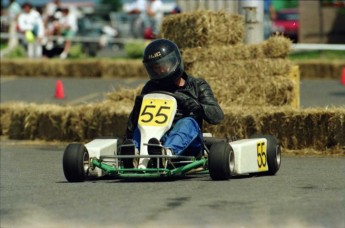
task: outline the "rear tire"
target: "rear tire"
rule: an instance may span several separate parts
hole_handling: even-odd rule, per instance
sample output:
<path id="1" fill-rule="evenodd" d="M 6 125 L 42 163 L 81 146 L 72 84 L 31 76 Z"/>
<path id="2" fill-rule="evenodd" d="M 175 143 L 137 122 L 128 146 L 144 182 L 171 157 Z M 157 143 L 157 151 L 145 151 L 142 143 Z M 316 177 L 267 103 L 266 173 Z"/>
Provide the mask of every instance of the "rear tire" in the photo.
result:
<path id="1" fill-rule="evenodd" d="M 86 148 L 83 144 L 75 143 L 77 144 L 69 144 L 66 148 L 64 152 L 63 159 L 63 169 L 65 177 L 69 182 L 82 182 L 86 179 L 87 173 L 87 171 L 90 166 L 89 156 L 88 152 Z"/>
<path id="2" fill-rule="evenodd" d="M 234 153 L 232 148 L 229 144 L 228 142 L 217 142 L 213 144 L 212 143 L 208 157 L 208 166 L 210 175 L 213 181 L 214 180 L 229 180 L 234 169 Z"/>
<path id="3" fill-rule="evenodd" d="M 281 145 L 279 141 L 272 135 L 261 135 L 257 134 L 259 135 L 253 135 L 249 138 L 265 138 L 267 141 L 267 161 L 269 170 L 266 172 L 261 173 L 259 174 L 270 175 L 275 175 L 278 171 L 280 169 L 281 161 Z"/>

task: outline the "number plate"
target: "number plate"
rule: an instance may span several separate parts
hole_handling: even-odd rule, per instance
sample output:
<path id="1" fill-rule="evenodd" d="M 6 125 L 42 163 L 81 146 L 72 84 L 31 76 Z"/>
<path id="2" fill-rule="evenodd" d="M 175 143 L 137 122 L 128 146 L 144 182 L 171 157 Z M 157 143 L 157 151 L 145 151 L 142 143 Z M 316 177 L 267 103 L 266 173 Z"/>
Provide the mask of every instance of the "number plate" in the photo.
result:
<path id="1" fill-rule="evenodd" d="M 170 121 L 173 111 L 174 104 L 174 100 L 157 99 L 151 98 L 144 98 L 142 104 L 139 117 L 138 122 L 141 126 L 160 126 L 160 127 L 168 125 Z"/>
<path id="2" fill-rule="evenodd" d="M 263 141 L 257 143 L 257 157 L 258 171 L 268 171 L 267 158 L 267 147 L 265 142 Z"/>

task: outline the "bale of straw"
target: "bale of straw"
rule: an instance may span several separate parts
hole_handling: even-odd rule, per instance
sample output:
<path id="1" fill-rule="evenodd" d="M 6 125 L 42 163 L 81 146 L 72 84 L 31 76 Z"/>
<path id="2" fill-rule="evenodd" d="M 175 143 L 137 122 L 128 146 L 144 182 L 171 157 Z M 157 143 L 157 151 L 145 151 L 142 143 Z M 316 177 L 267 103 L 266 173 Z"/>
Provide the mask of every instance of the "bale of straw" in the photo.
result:
<path id="1" fill-rule="evenodd" d="M 147 73 L 141 60 L 119 60 L 115 61 L 111 60 L 102 60 L 100 64 L 101 73 L 102 77 L 107 78 L 133 78 L 138 77 L 143 78 L 147 77 Z"/>
<path id="2" fill-rule="evenodd" d="M 294 108 L 299 108 L 300 106 L 300 74 L 299 67 L 297 66 L 293 66 L 289 74 L 290 79 L 292 80 L 294 84 L 293 89 L 293 96 L 291 102 L 291 106 Z"/>
<path id="3" fill-rule="evenodd" d="M 300 149 L 309 148 L 321 151 L 326 151 L 330 149 L 334 149 L 345 155 L 345 108 L 323 109 L 317 109 L 295 110 L 288 107 L 263 107 L 259 108 L 234 106 L 232 107 L 224 108 L 225 118 L 223 122 L 219 125 L 213 125 L 205 124 L 205 131 L 210 132 L 219 137 L 235 138 L 246 138 L 253 134 L 261 133 L 262 134 L 271 134 L 276 136 L 281 142 L 284 147 L 290 149 Z"/>
<path id="4" fill-rule="evenodd" d="M 98 78 L 96 77 L 115 78 L 132 78 L 139 77 L 143 78 L 148 76 L 141 60 L 115 60 L 117 61 L 109 60 L 77 60 L 65 61 L 52 59 L 48 60 L 26 60 L 20 59 L 16 60 L 4 59 L 1 62 L 1 75 L 6 76 L 33 76 L 38 77 L 42 76 L 47 77 L 74 77 L 78 78 L 89 77 Z"/>
<path id="5" fill-rule="evenodd" d="M 248 45 L 240 43 L 235 45 L 228 45 L 218 46 L 212 45 L 208 47 L 203 47 L 185 48 L 181 50 L 182 56 L 184 61 L 187 65 L 199 61 L 234 61 L 254 59 L 286 58 L 290 52 L 291 46 L 291 41 L 285 37 L 277 36 L 272 36 L 267 40 L 261 43 L 257 44 L 252 44 Z"/>
<path id="6" fill-rule="evenodd" d="M 321 151 L 337 150 L 345 155 L 345 108 L 317 109 L 296 110 L 286 106 L 279 107 L 269 106 L 254 107 L 248 106 L 233 106 L 229 107 L 222 107 L 225 114 L 225 119 L 220 125 L 212 125 L 205 123 L 204 128 L 204 132 L 211 132 L 214 136 L 231 138 L 235 137 L 239 139 L 258 133 L 275 135 L 282 143 L 285 148 L 290 149 L 302 149 L 309 148 Z M 55 105 L 19 104 L 3 105 L 0 107 L 1 113 L 9 112 L 10 117 L 8 125 L 9 129 L 2 132 L 8 132 L 9 137 L 13 139 L 39 139 L 52 140 L 85 141 L 91 140 L 100 136 L 106 136 L 122 138 L 125 132 L 128 116 L 132 107 L 127 106 L 120 103 L 107 101 L 103 103 L 72 107 L 62 107 Z"/>
<path id="7" fill-rule="evenodd" d="M 185 13 L 166 16 L 162 23 L 160 36 L 173 41 L 181 48 L 206 47 L 213 45 L 215 46 L 232 45 L 242 42 L 244 33 L 243 18 L 239 15 L 231 14 L 221 11 L 217 12 L 213 11 L 200 10 L 202 11 L 196 11 Z"/>
<path id="8" fill-rule="evenodd" d="M 204 78 L 208 81 L 219 103 L 225 106 L 234 105 L 252 105 L 256 106 L 267 105 L 272 105 L 276 106 L 290 104 L 294 98 L 295 94 L 294 88 L 295 82 L 288 76 L 292 68 L 291 62 L 287 61 L 284 59 L 262 59 L 258 60 L 235 61 L 231 62 L 223 61 L 203 61 L 195 62 L 188 70 L 188 72 L 195 76 Z"/>
<path id="9" fill-rule="evenodd" d="M 2 70 L 1 74 L 4 75 L 27 76 L 64 77 L 101 77 L 101 69 L 99 65 L 99 61 L 89 60 L 75 60 L 71 61 L 55 60 L 45 60 L 47 59 L 39 60 L 17 59 L 18 60 L 3 59 L 2 62 Z"/>
<path id="10" fill-rule="evenodd" d="M 134 89 L 122 88 L 119 89 L 119 90 L 112 92 L 106 94 L 107 99 L 112 102 L 115 102 L 120 103 L 125 105 L 129 104 L 128 105 L 132 106 L 134 103 L 136 96 L 140 95 L 141 91 L 142 91 L 143 85 L 141 85 Z"/>
<path id="11" fill-rule="evenodd" d="M 304 79 L 335 79 L 340 80 L 341 76 L 342 76 L 342 72 L 345 67 L 345 61 L 343 60 L 299 60 L 294 62 L 299 66 L 301 74 L 301 78 Z"/>

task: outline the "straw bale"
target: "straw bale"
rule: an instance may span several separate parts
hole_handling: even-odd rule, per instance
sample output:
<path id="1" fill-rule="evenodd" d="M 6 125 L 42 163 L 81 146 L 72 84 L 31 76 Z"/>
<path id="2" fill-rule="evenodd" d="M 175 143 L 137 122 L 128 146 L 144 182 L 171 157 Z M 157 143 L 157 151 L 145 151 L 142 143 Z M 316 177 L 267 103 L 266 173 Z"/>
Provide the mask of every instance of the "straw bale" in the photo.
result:
<path id="1" fill-rule="evenodd" d="M 122 60 L 124 61 L 118 60 L 115 61 L 111 60 L 103 60 L 100 67 L 101 69 L 101 75 L 106 78 L 109 77 L 129 78 L 138 77 L 147 77 L 147 74 L 145 69 L 141 60 Z"/>
<path id="2" fill-rule="evenodd" d="M 207 47 L 212 45 L 219 46 L 236 44 L 242 42 L 244 33 L 243 19 L 242 16 L 235 14 L 229 14 L 223 11 L 217 11 L 219 12 L 202 10 L 200 11 L 196 11 L 166 16 L 162 23 L 160 36 L 173 41 L 181 48 L 203 47 Z"/>
<path id="3" fill-rule="evenodd" d="M 28 76 L 61 77 L 102 77 L 123 78 L 146 77 L 148 76 L 141 61 L 137 60 L 115 60 L 117 61 L 109 60 L 75 60 L 67 61 L 53 59 L 47 60 L 27 60 L 19 59 L 15 60 L 5 59 L 1 59 L 1 75 L 6 76 Z"/>
<path id="4" fill-rule="evenodd" d="M 282 143 L 285 148 L 292 149 L 302 149 L 309 148 L 321 151 L 336 150 L 345 152 L 345 108 L 319 109 L 312 109 L 298 110 L 285 106 L 280 107 L 268 106 L 255 107 L 247 106 L 229 106 L 223 108 L 225 115 L 224 121 L 219 125 L 212 125 L 205 123 L 204 128 L 204 132 L 209 132 L 218 137 L 236 138 L 241 139 L 257 133 L 270 134 L 275 135 Z M 132 106 L 124 105 L 120 102 L 106 101 L 106 102 L 95 104 L 91 104 L 84 106 L 71 106 L 63 107 L 55 105 L 20 104 L 2 105 L 0 109 L 2 114 L 9 112 L 10 118 L 9 129 L 3 132 L 8 134 L 11 139 L 39 139 L 52 140 L 85 141 L 102 136 L 118 137 L 122 138 L 124 135 L 129 114 L 131 110 Z"/>
<path id="5" fill-rule="evenodd" d="M 290 51 L 291 45 L 291 41 L 285 37 L 277 36 L 272 36 L 267 40 L 259 44 L 252 44 L 248 45 L 244 44 L 228 45 L 218 46 L 212 45 L 208 47 L 203 47 L 185 48 L 181 50 L 184 61 L 187 64 L 193 63 L 199 61 L 205 61 L 209 60 L 216 61 L 233 61 L 255 59 L 278 58 L 286 58 Z"/>
<path id="6" fill-rule="evenodd" d="M 339 80 L 341 78 L 342 72 L 345 67 L 345 61 L 343 60 L 299 60 L 294 62 L 299 66 L 301 74 L 301 78 L 304 79 L 335 79 Z"/>
<path id="7" fill-rule="evenodd" d="M 106 96 L 108 100 L 112 102 L 117 102 L 125 105 L 129 104 L 128 105 L 132 106 L 134 103 L 136 96 L 140 95 L 141 91 L 142 91 L 143 85 L 141 85 L 134 89 L 122 88 L 121 88 L 113 92 L 107 93 Z"/>
<path id="8" fill-rule="evenodd" d="M 336 149 L 345 153 L 345 108 L 323 109 L 314 109 L 296 110 L 289 107 L 264 107 L 258 108 L 237 106 L 224 108 L 225 115 L 225 119 L 219 126 L 213 125 L 205 124 L 205 131 L 210 132 L 219 137 L 235 138 L 245 138 L 257 133 L 270 134 L 275 135 L 281 142 L 284 147 L 290 149 L 296 149 L 311 148 L 321 151 L 325 151 L 331 149 Z"/>
<path id="9" fill-rule="evenodd" d="M 287 58 L 291 50 L 292 41 L 287 38 L 283 36 L 275 35 L 276 36 L 272 36 L 262 43 L 263 45 L 263 51 L 266 58 Z"/>
<path id="10" fill-rule="evenodd" d="M 273 105 L 278 106 L 280 105 L 291 104 L 295 95 L 294 91 L 295 83 L 289 76 L 292 67 L 291 62 L 281 59 L 262 59 L 258 60 L 234 61 L 233 62 L 221 61 L 200 61 L 193 64 L 189 71 L 192 75 L 199 76 L 207 80 L 211 87 L 220 104 L 224 106 L 235 105 L 253 105 L 257 106 L 264 105 Z"/>
<path id="11" fill-rule="evenodd" d="M 207 60 L 195 62 L 186 69 L 190 74 L 202 77 L 207 80 L 211 79 L 215 77 L 230 77 L 234 77 L 238 79 L 243 77 L 258 78 L 264 79 L 270 75 L 287 75 L 290 71 L 292 66 L 292 62 L 285 59 L 249 59 L 251 60 L 239 61 L 225 61 L 217 60 L 219 61 Z"/>

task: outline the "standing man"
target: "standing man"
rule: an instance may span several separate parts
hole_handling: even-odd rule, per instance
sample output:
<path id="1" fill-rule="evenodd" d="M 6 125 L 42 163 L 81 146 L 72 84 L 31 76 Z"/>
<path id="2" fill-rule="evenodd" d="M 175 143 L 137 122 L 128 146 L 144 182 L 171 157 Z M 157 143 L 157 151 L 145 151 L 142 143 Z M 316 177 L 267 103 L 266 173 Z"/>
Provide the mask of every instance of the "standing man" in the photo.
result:
<path id="1" fill-rule="evenodd" d="M 38 58 L 42 57 L 42 45 L 41 43 L 45 32 L 44 31 L 44 25 L 43 20 L 39 12 L 32 8 L 32 5 L 27 2 L 22 5 L 23 12 L 19 15 L 18 20 L 18 26 L 20 31 L 25 34 L 25 40 L 27 44 L 27 53 L 29 58 Z"/>
<path id="2" fill-rule="evenodd" d="M 60 54 L 60 58 L 63 59 L 67 58 L 68 55 L 71 48 L 71 39 L 76 35 L 78 28 L 77 19 L 76 15 L 72 12 L 71 12 L 69 8 L 63 8 L 62 11 L 62 16 L 59 21 L 59 29 L 60 33 L 64 38 L 65 39 L 63 52 Z"/>
<path id="3" fill-rule="evenodd" d="M 156 37 L 159 33 L 160 26 L 164 16 L 163 8 L 163 4 L 161 0 L 150 0 L 149 3 L 147 10 L 147 14 L 149 17 L 151 21 L 151 26 L 154 34 Z"/>
<path id="4" fill-rule="evenodd" d="M 272 0 L 264 0 L 264 38 L 267 39 L 271 36 L 272 30 L 272 23 L 276 18 L 276 14 L 275 9 L 273 5 Z"/>
<path id="5" fill-rule="evenodd" d="M 21 6 L 15 1 L 17 0 L 10 0 L 10 3 L 8 9 L 9 25 L 9 32 L 10 36 L 8 46 L 11 49 L 18 45 L 18 40 L 16 35 L 17 31 L 17 21 L 18 17 L 21 12 Z"/>

